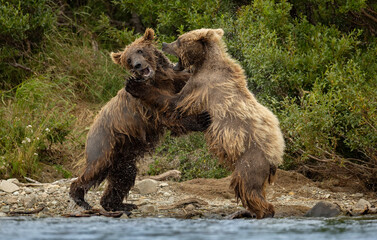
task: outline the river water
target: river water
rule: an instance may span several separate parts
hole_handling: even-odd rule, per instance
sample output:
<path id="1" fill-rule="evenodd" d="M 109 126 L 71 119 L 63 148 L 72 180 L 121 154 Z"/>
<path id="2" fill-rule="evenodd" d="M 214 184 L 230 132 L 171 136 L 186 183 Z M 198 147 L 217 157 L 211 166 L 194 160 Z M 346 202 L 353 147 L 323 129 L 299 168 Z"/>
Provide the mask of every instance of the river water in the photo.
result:
<path id="1" fill-rule="evenodd" d="M 287 218 L 280 218 L 257 220 L 253 219 L 221 220 L 210 219 L 182 220 L 170 218 L 152 218 L 118 219 L 102 217 L 78 218 L 44 218 L 16 217 L 12 218 L 2 217 L 0 221 L 0 240 L 20 239 L 25 240 L 63 239 L 70 240 L 89 240 L 96 239 L 100 240 L 111 239 L 117 240 L 122 239 L 132 239 L 143 240 L 147 239 L 160 240 L 176 239 L 181 240 L 196 240 L 203 239 L 207 240 L 252 239 L 264 240 L 265 239 L 309 240 L 354 239 L 360 240 L 367 239 L 377 240 L 377 218 L 337 218 L 333 219 Z"/>

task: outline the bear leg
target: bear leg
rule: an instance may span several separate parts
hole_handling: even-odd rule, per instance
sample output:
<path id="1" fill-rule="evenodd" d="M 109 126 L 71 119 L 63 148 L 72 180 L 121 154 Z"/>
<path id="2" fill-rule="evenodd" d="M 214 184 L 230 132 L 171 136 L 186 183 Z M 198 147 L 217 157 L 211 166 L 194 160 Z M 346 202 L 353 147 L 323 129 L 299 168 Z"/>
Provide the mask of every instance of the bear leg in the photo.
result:
<path id="1" fill-rule="evenodd" d="M 99 167 L 95 168 L 92 166 L 87 166 L 85 172 L 76 180 L 71 184 L 69 193 L 71 198 L 74 200 L 77 205 L 87 210 L 88 210 L 93 208 L 85 201 L 84 197 L 85 195 L 92 186 L 96 186 L 100 184 L 106 177 L 107 176 L 107 172 L 106 167 Z M 88 164 L 91 165 L 93 164 Z"/>
<path id="2" fill-rule="evenodd" d="M 270 177 L 270 164 L 261 151 L 257 149 L 249 149 L 239 158 L 235 164 L 235 169 L 232 175 L 231 186 L 234 189 L 237 199 L 241 199 L 243 205 L 252 215 L 255 214 L 256 218 L 259 219 L 274 216 L 275 212 L 273 205 L 267 202 L 265 189 Z"/>
<path id="3" fill-rule="evenodd" d="M 133 204 L 124 204 L 123 201 L 128 194 L 132 186 L 134 186 L 136 176 L 137 172 L 136 164 L 134 159 L 120 159 L 120 161 L 115 161 L 115 163 L 110 170 L 107 178 L 108 184 L 104 193 L 101 199 L 100 203 L 103 208 L 108 211 L 130 211 L 137 208 L 137 206 Z"/>

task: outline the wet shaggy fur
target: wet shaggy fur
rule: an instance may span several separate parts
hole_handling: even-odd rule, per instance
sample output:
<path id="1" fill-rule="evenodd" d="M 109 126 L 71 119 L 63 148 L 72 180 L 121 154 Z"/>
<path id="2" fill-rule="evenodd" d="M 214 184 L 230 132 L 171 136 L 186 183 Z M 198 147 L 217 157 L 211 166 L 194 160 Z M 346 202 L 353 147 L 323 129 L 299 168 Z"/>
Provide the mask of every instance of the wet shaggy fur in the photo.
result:
<path id="1" fill-rule="evenodd" d="M 135 98 L 123 89 L 104 106 L 96 117 L 88 133 L 85 152 L 86 156 L 86 165 L 84 170 L 78 178 L 71 184 L 70 195 L 76 204 L 86 209 L 92 208 L 83 198 L 90 188 L 99 184 L 106 179 L 108 183 L 100 202 L 103 208 L 108 211 L 131 210 L 136 206 L 131 204 L 124 204 L 123 201 L 134 184 L 137 172 L 136 163 L 137 159 L 155 146 L 167 127 L 159 116 L 159 112 L 153 108 L 143 105 L 141 101 Z M 128 46 L 121 52 L 111 54 L 114 63 L 121 65 L 136 75 L 141 74 L 161 94 L 173 95 L 180 91 L 191 75 L 186 72 L 175 72 L 172 65 L 163 53 L 156 48 L 154 41 L 154 33 L 152 29 L 147 29 L 144 35 Z M 200 115 L 183 118 L 176 122 L 170 128 L 175 135 L 182 134 L 188 131 L 203 131 L 207 120 Z"/>
<path id="2" fill-rule="evenodd" d="M 231 186 L 235 190 L 236 198 L 241 199 L 242 205 L 259 218 L 270 217 L 274 216 L 274 207 L 266 201 L 265 189 L 267 184 L 273 182 L 276 172 L 277 166 L 282 163 L 282 158 L 284 150 L 284 140 L 280 129 L 278 120 L 272 112 L 260 104 L 248 89 L 245 75 L 243 69 L 227 54 L 225 45 L 222 39 L 223 29 L 198 29 L 182 35 L 174 42 L 169 44 L 164 43 L 162 50 L 180 58 L 180 65 L 175 68 L 189 68 L 193 69 L 193 75 L 179 94 L 175 96 L 161 95 L 155 91 L 154 87 L 144 82 L 131 81 L 127 85 L 127 90 L 134 96 L 140 98 L 150 105 L 157 106 L 163 111 L 172 112 L 170 119 L 187 114 L 193 114 L 205 111 L 209 112 L 213 121 L 205 135 L 210 151 L 216 154 L 224 164 L 233 170 Z"/>

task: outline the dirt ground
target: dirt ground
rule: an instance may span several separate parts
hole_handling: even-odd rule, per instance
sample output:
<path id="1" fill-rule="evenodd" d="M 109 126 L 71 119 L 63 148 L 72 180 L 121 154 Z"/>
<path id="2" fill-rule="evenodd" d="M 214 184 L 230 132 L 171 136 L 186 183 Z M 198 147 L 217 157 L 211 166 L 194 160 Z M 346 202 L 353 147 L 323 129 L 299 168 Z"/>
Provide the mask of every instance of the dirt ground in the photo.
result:
<path id="1" fill-rule="evenodd" d="M 275 206 L 277 217 L 302 216 L 319 201 L 325 201 L 337 204 L 345 212 L 357 203 L 361 199 L 367 199 L 373 205 L 377 205 L 377 196 L 376 192 L 358 191 L 362 189 L 357 183 L 349 184 L 341 184 L 335 180 L 318 183 L 312 181 L 301 174 L 295 172 L 279 170 L 277 179 L 273 185 L 268 188 L 267 193 L 268 200 Z M 213 200 L 220 200 L 224 201 L 229 200 L 236 205 L 233 189 L 229 189 L 230 177 L 220 179 L 196 179 L 180 183 L 171 184 L 174 191 L 178 192 L 184 195 L 190 195 L 210 201 Z"/>
<path id="2" fill-rule="evenodd" d="M 223 218 L 242 209 L 241 203 L 236 201 L 234 193 L 229 187 L 230 177 L 219 179 L 195 179 L 183 182 L 169 181 L 158 181 L 150 180 L 148 176 L 138 177 L 135 187 L 131 191 L 126 201 L 137 205 L 138 209 L 132 211 L 132 215 L 123 214 L 123 217 L 164 217 L 187 218 Z M 349 184 L 340 183 L 336 181 L 329 181 L 318 183 L 311 181 L 299 173 L 279 170 L 276 182 L 267 189 L 267 198 L 275 207 L 276 213 L 275 217 L 301 217 L 318 202 L 323 201 L 339 205 L 343 215 L 361 199 L 367 200 L 374 209 L 377 204 L 377 196 L 375 192 L 361 191 L 356 182 Z M 16 191 L 10 192 L 0 191 L 0 217 L 28 214 L 37 217 L 82 216 L 92 216 L 82 212 L 84 210 L 76 206 L 69 196 L 69 186 L 74 179 L 63 179 L 50 183 L 35 183 L 31 184 L 14 181 L 20 187 Z M 86 200 L 96 209 L 101 209 L 99 202 L 104 189 L 104 183 L 97 188 L 91 189 L 86 196 Z M 140 183 L 147 179 L 156 185 L 154 192 L 145 194 L 140 191 Z"/>

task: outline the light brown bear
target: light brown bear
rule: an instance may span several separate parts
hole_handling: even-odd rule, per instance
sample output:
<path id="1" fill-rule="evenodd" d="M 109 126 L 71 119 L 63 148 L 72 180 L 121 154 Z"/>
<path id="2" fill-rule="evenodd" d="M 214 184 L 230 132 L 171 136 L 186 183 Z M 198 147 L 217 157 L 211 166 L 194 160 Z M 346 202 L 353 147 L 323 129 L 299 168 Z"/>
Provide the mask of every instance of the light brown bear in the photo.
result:
<path id="1" fill-rule="evenodd" d="M 258 218 L 273 217 L 275 213 L 273 205 L 267 202 L 265 189 L 267 184 L 273 182 L 278 165 L 281 164 L 285 146 L 278 119 L 270 110 L 260 104 L 248 89 L 245 75 L 243 69 L 227 53 L 222 37 L 224 33 L 222 29 L 201 29 L 191 31 L 182 35 L 175 41 L 169 44 L 164 43 L 162 50 L 179 57 L 179 65 L 175 68 L 190 68 L 194 73 L 180 93 L 175 96 L 170 96 L 157 93 L 153 86 L 142 81 L 131 81 L 126 85 L 126 90 L 146 103 L 158 108 L 166 114 L 170 113 L 170 120 L 189 114 L 195 114 L 205 111 L 209 112 L 213 122 L 205 133 L 206 139 L 211 152 L 215 153 L 233 172 L 231 182 L 231 186 L 235 192 L 237 199 L 241 199 L 242 205 Z"/>
<path id="2" fill-rule="evenodd" d="M 136 163 L 137 159 L 155 146 L 167 127 L 176 135 L 185 133 L 189 131 L 204 131 L 210 123 L 209 115 L 205 113 L 180 119 L 170 126 L 166 125 L 164 119 L 159 116 L 159 111 L 153 107 L 145 106 L 140 100 L 133 97 L 122 88 L 101 110 L 94 120 L 87 137 L 85 152 L 86 165 L 79 177 L 71 184 L 70 195 L 76 204 L 86 209 L 91 209 L 90 204 L 85 201 L 84 196 L 91 187 L 98 185 L 106 179 L 108 183 L 100 202 L 102 207 L 108 211 L 129 211 L 137 206 L 123 203 L 124 198 L 128 195 L 130 188 L 134 185 L 137 172 Z M 113 61 L 135 74 L 142 77 L 158 91 L 168 95 L 173 95 L 179 92 L 192 74 L 183 71 L 179 72 L 173 71 L 173 65 L 163 53 L 157 49 L 154 39 L 154 33 L 153 29 L 147 29 L 144 35 L 126 47 L 124 51 L 111 54 Z"/>

